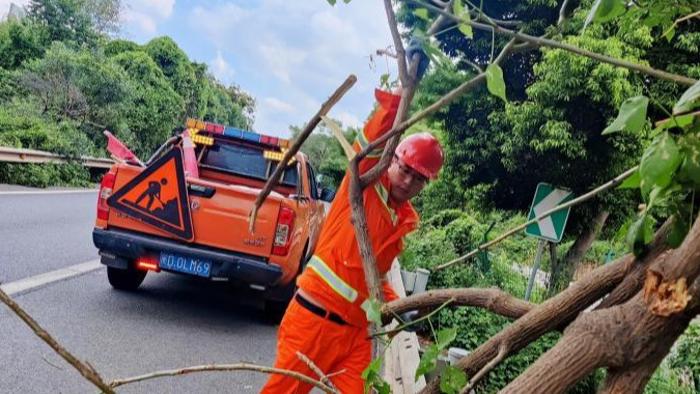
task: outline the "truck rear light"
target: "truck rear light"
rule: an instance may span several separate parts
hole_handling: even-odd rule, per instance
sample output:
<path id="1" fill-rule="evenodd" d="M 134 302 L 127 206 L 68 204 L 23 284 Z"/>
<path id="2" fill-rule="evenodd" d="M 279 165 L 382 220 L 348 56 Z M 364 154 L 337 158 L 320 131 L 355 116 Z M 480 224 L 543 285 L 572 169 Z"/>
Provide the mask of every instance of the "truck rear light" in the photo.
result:
<path id="1" fill-rule="evenodd" d="M 109 207 L 107 204 L 107 200 L 112 194 L 115 181 L 116 177 L 114 173 L 106 173 L 102 179 L 98 196 L 97 209 L 97 218 L 101 220 L 108 220 L 109 211 Z"/>
<path id="2" fill-rule="evenodd" d="M 273 246 L 272 254 L 275 255 L 284 256 L 288 254 L 291 242 L 293 228 L 294 228 L 295 213 L 292 209 L 285 207 L 281 207 L 278 219 Z"/>
<path id="3" fill-rule="evenodd" d="M 153 256 L 142 256 L 137 259 L 136 268 L 140 270 L 148 270 L 158 272 L 160 271 L 158 259 Z"/>

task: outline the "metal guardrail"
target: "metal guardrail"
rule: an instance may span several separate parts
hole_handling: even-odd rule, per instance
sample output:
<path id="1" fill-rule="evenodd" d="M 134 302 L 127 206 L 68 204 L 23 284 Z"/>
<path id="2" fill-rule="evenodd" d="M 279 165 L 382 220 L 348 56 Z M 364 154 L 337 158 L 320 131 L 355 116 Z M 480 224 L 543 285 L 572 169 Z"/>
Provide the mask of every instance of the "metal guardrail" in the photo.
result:
<path id="1" fill-rule="evenodd" d="M 48 152 L 21 148 L 0 147 L 0 162 L 21 163 L 66 163 L 72 161 L 80 161 L 84 166 L 92 168 L 98 168 L 109 169 L 114 164 L 113 160 L 105 158 L 97 158 L 82 156 L 79 158 L 72 158 Z"/>

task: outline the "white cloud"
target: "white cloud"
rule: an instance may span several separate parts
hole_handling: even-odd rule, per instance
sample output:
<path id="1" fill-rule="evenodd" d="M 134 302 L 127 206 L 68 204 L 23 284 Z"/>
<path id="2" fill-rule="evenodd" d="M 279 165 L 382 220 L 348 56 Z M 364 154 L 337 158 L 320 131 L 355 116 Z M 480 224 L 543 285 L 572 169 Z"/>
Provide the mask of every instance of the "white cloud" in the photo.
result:
<path id="1" fill-rule="evenodd" d="M 234 70 L 231 66 L 224 58 L 221 51 L 219 50 L 216 57 L 210 61 L 209 65 L 211 70 L 213 74 L 217 79 L 225 84 L 229 84 L 233 82 L 233 78 L 235 74 Z"/>
<path id="2" fill-rule="evenodd" d="M 343 127 L 359 127 L 362 125 L 362 121 L 356 116 L 346 111 L 344 111 L 336 115 L 331 114 L 333 117 L 342 123 Z"/>
<path id="3" fill-rule="evenodd" d="M 156 35 L 158 29 L 158 25 L 169 18 L 173 12 L 175 4 L 175 0 L 127 0 L 124 4 L 122 15 L 122 19 L 126 31 L 131 32 L 151 38 Z"/>
<path id="4" fill-rule="evenodd" d="M 187 23 L 193 40 L 205 42 L 221 52 L 235 55 L 236 83 L 256 97 L 266 99 L 258 100 L 255 128 L 263 132 L 274 130 L 287 130 L 289 125 L 302 125 L 317 111 L 321 104 L 342 82 L 350 73 L 358 75 L 358 82 L 336 106 L 331 114 L 347 125 L 359 126 L 373 106 L 372 90 L 387 67 L 382 59 L 373 70 L 369 67 L 369 55 L 379 48 L 384 48 L 392 43 L 382 3 L 377 1 L 353 1 L 349 5 L 339 1 L 334 8 L 322 1 L 261 0 L 252 2 L 240 2 L 236 5 L 220 2 L 192 7 L 188 12 Z M 393 59 L 388 70 L 396 75 Z"/>
<path id="5" fill-rule="evenodd" d="M 29 0 L 0 0 L 0 20 L 4 20 L 8 13 L 10 8 L 10 6 L 13 2 L 16 5 L 21 6 L 25 6 L 25 7 L 29 4 Z"/>
<path id="6" fill-rule="evenodd" d="M 290 104 L 279 99 L 274 97 L 267 97 L 262 101 L 265 105 L 274 111 L 288 113 L 295 113 L 295 107 Z"/>

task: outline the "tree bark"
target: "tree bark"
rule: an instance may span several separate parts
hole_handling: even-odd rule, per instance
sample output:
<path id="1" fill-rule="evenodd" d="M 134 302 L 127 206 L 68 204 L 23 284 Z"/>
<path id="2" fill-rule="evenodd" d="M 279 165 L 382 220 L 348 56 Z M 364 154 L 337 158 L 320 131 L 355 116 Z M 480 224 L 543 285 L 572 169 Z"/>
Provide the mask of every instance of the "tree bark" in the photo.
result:
<path id="1" fill-rule="evenodd" d="M 609 264 L 603 266 L 590 273 L 559 294 L 533 309 L 522 317 L 491 338 L 457 363 L 457 367 L 466 372 L 468 376 L 472 376 L 485 366 L 488 362 L 496 357 L 501 347 L 506 346 L 508 356 L 521 349 L 547 332 L 563 327 L 575 318 L 583 310 L 615 288 L 637 264 L 648 264 L 648 261 L 653 261 L 667 248 L 666 241 L 668 226 L 658 230 L 648 253 L 640 259 L 628 254 Z M 439 393 L 439 379 L 435 379 L 422 391 L 426 393 Z"/>
<path id="2" fill-rule="evenodd" d="M 555 269 L 552 270 L 552 274 L 549 285 L 549 290 L 550 296 L 555 294 L 562 289 L 567 287 L 571 281 L 583 258 L 597 238 L 609 215 L 609 211 L 605 210 L 601 210 L 595 216 L 590 226 L 579 235 L 560 263 L 554 265 Z"/>
<path id="3" fill-rule="evenodd" d="M 506 393 L 561 393 L 598 367 L 612 368 L 614 372 L 607 381 L 604 389 L 610 392 L 641 392 L 658 362 L 670 349 L 675 340 L 687 327 L 697 310 L 694 300 L 700 295 L 700 286 L 692 285 L 689 290 L 685 283 L 694 283 L 700 273 L 700 219 L 697 219 L 681 247 L 669 253 L 656 257 L 648 270 L 644 288 L 633 298 L 625 304 L 584 314 L 568 327 L 562 339 L 501 392 Z"/>
<path id="4" fill-rule="evenodd" d="M 497 288 L 464 288 L 460 289 L 445 289 L 433 290 L 392 301 L 383 305 L 382 310 L 383 319 L 390 320 L 394 315 L 413 310 L 431 310 L 452 299 L 450 306 L 471 306 L 484 308 L 502 316 L 514 319 L 521 317 L 532 309 L 535 305 L 510 295 Z"/>

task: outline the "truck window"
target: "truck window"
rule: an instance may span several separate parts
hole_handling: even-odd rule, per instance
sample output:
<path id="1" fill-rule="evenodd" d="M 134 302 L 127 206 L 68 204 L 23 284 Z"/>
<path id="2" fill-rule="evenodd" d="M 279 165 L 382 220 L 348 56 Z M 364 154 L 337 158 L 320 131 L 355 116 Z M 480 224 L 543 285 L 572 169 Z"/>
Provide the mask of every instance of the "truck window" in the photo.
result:
<path id="1" fill-rule="evenodd" d="M 200 163 L 202 167 L 221 171 L 245 177 L 266 181 L 273 172 L 277 165 L 277 162 L 268 160 L 263 157 L 263 149 L 250 145 L 238 144 L 218 143 L 206 149 L 204 156 Z M 287 167 L 280 183 L 287 186 L 297 187 L 298 182 L 298 176 L 295 163 Z"/>
<path id="2" fill-rule="evenodd" d="M 314 171 L 312 167 L 308 162 L 307 165 L 308 179 L 311 191 L 311 197 L 314 199 L 318 199 L 318 188 Z"/>

